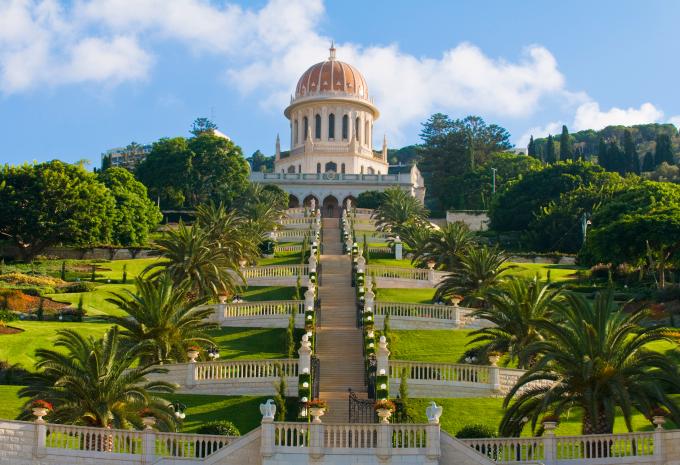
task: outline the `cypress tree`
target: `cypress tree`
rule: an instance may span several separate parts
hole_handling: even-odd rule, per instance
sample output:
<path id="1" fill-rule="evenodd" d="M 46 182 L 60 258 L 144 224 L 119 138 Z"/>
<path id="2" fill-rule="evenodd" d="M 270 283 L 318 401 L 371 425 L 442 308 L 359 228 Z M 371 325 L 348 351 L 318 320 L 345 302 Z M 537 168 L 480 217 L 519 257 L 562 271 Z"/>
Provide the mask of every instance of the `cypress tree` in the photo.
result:
<path id="1" fill-rule="evenodd" d="M 546 145 L 545 162 L 548 163 L 555 163 L 557 160 L 554 142 L 552 135 L 549 135 L 547 139 Z"/>
<path id="2" fill-rule="evenodd" d="M 626 166 L 626 172 L 633 172 L 639 175 L 640 171 L 640 166 L 639 159 L 635 144 L 633 140 L 632 134 L 630 130 L 624 130 L 624 138 L 623 147 Z"/>
<path id="3" fill-rule="evenodd" d="M 598 164 L 606 170 L 610 170 L 610 164 L 608 154 L 607 145 L 604 138 L 600 137 L 598 145 Z"/>
<path id="4" fill-rule="evenodd" d="M 669 164 L 674 164 L 671 140 L 669 134 L 658 134 L 656 138 L 656 145 L 654 157 L 655 166 L 659 166 L 661 163 L 665 162 Z"/>
<path id="5" fill-rule="evenodd" d="M 536 158 L 536 149 L 534 139 L 532 134 L 527 148 L 527 154 L 532 157 Z"/>
<path id="6" fill-rule="evenodd" d="M 652 172 L 655 168 L 654 157 L 653 152 L 649 151 L 647 152 L 646 152 L 643 159 L 642 170 L 644 172 Z"/>
<path id="7" fill-rule="evenodd" d="M 607 151 L 610 167 L 605 169 L 609 171 L 615 171 L 622 175 L 625 174 L 627 165 L 625 157 L 619 146 L 616 141 L 612 141 L 609 145 Z"/>
<path id="8" fill-rule="evenodd" d="M 574 160 L 574 153 L 573 142 L 569 134 L 567 126 L 563 124 L 562 128 L 562 132 L 560 138 L 560 160 L 566 161 L 567 160 Z"/>

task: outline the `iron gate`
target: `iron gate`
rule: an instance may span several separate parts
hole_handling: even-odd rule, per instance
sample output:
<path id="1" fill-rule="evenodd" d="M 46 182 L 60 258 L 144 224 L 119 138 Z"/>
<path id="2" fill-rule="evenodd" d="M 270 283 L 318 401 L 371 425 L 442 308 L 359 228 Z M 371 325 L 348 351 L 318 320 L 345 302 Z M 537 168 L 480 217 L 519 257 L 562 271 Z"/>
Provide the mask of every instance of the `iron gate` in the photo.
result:
<path id="1" fill-rule="evenodd" d="M 349 403 L 349 423 L 377 423 L 378 420 L 377 415 L 374 409 L 374 400 L 368 399 L 361 399 L 357 397 L 356 393 L 349 389 L 348 401 Z"/>
<path id="2" fill-rule="evenodd" d="M 318 357 L 312 355 L 311 360 L 311 377 L 312 381 L 311 392 L 311 399 L 319 399 L 320 377 L 320 361 Z"/>

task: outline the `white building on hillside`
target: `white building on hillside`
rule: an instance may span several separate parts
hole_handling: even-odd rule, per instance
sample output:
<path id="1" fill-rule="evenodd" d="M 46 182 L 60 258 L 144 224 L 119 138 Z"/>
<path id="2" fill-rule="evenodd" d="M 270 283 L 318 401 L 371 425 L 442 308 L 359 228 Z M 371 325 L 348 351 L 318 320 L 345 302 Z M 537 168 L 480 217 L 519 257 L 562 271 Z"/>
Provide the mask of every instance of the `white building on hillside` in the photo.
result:
<path id="1" fill-rule="evenodd" d="M 297 84 L 289 106 L 285 109 L 284 114 L 290 121 L 290 151 L 282 153 L 277 135 L 275 168 L 273 173 L 251 173 L 251 181 L 276 184 L 290 194 L 290 206 L 309 205 L 313 198 L 326 216 L 337 216 L 348 199 L 354 200 L 362 192 L 397 186 L 423 200 L 425 192 L 422 176 L 416 167 L 390 167 L 387 158 L 387 145 L 384 137 L 381 151 L 373 151 L 373 124 L 379 117 L 379 112 L 370 96 L 368 86 L 364 78 L 356 68 L 335 58 L 335 48 L 331 46 L 329 59 L 314 65 L 304 72 Z"/>

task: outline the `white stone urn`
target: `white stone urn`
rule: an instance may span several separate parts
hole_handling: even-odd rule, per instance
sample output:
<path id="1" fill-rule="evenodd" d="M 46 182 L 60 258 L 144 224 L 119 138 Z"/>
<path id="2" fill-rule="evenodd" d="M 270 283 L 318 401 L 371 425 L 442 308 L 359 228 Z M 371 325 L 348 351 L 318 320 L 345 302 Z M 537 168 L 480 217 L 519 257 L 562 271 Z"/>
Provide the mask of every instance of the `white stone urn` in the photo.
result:
<path id="1" fill-rule="evenodd" d="M 144 416 L 146 417 L 142 417 L 142 422 L 145 427 L 145 430 L 151 430 L 156 423 L 156 418 L 152 416 Z"/>
<path id="2" fill-rule="evenodd" d="M 44 423 L 46 421 L 42 418 L 47 415 L 49 411 L 47 408 L 37 407 L 32 408 L 32 414 L 36 417 L 36 422 L 40 423 Z"/>
<path id="3" fill-rule="evenodd" d="M 321 418 L 325 413 L 326 408 L 318 407 L 310 407 L 309 410 L 310 414 L 312 417 L 312 423 L 322 423 Z"/>
<path id="4" fill-rule="evenodd" d="M 462 299 L 460 297 L 456 296 L 457 297 L 452 297 L 451 300 L 452 304 L 457 307 L 461 301 Z"/>
<path id="5" fill-rule="evenodd" d="M 489 355 L 488 358 L 491 365 L 492 366 L 496 367 L 497 366 L 499 361 L 500 361 L 501 356 L 500 355 L 492 354 L 494 355 Z"/>
<path id="6" fill-rule="evenodd" d="M 220 304 L 225 304 L 227 303 L 228 295 L 226 294 L 219 294 L 218 296 L 218 300 Z"/>
<path id="7" fill-rule="evenodd" d="M 386 424 L 389 423 L 389 419 L 392 415 L 392 411 L 389 409 L 382 409 L 382 408 L 376 410 L 378 416 L 380 420 L 380 423 Z"/>
<path id="8" fill-rule="evenodd" d="M 662 430 L 665 423 L 666 423 L 666 419 L 665 416 L 659 415 L 657 416 L 653 416 L 652 419 L 653 424 L 655 425 L 657 430 Z"/>
<path id="9" fill-rule="evenodd" d="M 199 351 L 194 349 L 191 349 L 187 351 L 187 357 L 188 357 L 190 362 L 193 363 L 195 363 L 199 355 Z"/>
<path id="10" fill-rule="evenodd" d="M 544 431 L 546 435 L 554 435 L 554 432 L 557 426 L 557 422 L 555 421 L 545 421 L 541 424 L 543 424 Z"/>

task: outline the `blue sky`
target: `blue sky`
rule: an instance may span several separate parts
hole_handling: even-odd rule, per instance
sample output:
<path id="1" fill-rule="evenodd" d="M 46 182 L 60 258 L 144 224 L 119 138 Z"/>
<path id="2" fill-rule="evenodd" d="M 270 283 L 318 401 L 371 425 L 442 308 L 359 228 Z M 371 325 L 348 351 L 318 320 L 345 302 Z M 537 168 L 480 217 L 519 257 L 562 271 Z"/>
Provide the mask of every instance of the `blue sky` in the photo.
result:
<path id="1" fill-rule="evenodd" d="M 281 133 L 283 149 L 287 147 L 288 124 L 282 113 L 298 77 L 309 66 L 326 58 L 329 40 L 335 39 L 339 58 L 357 66 L 363 72 L 382 115 L 376 127 L 374 144 L 379 145 L 385 133 L 391 148 L 418 142 L 420 123 L 437 110 L 458 118 L 473 113 L 509 129 L 516 144 L 524 144 L 529 134 L 543 135 L 567 124 L 571 130 L 656 121 L 680 123 L 680 95 L 676 87 L 680 69 L 675 28 L 680 15 L 680 2 L 672 0 L 636 1 L 396 1 L 392 2 L 277 0 L 251 2 L 187 0 L 0 0 L 0 162 L 17 163 L 58 158 L 68 161 L 89 159 L 98 166 L 101 151 L 133 141 L 147 143 L 162 137 L 186 135 L 193 118 L 213 115 L 218 127 L 244 149 L 246 156 L 259 149 L 272 154 L 276 134 Z"/>

